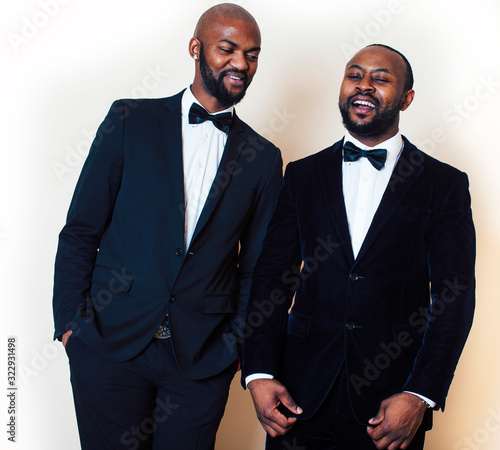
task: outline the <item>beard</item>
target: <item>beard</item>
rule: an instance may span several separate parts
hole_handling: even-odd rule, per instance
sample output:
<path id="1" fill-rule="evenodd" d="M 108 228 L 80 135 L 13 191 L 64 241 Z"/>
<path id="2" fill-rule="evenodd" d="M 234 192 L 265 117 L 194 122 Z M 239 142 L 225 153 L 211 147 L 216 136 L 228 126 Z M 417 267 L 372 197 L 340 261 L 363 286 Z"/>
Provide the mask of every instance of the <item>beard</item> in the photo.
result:
<path id="1" fill-rule="evenodd" d="M 199 56 L 200 72 L 204 85 L 209 94 L 213 96 L 223 108 L 228 108 L 240 102 L 243 98 L 250 83 L 246 74 L 236 69 L 229 69 L 222 72 L 221 73 L 218 78 L 215 77 L 212 70 L 207 63 L 205 58 L 203 44 L 200 48 Z M 243 89 L 237 94 L 231 94 L 226 87 L 224 83 L 224 78 L 226 74 L 231 72 L 232 73 L 239 73 L 243 77 L 244 83 Z"/>
<path id="2" fill-rule="evenodd" d="M 364 94 L 365 96 L 370 98 L 375 105 L 375 115 L 371 121 L 366 123 L 358 123 L 352 119 L 349 113 L 349 106 L 354 96 L 349 97 L 343 104 L 339 99 L 339 107 L 343 123 L 346 129 L 352 134 L 362 137 L 372 137 L 383 134 L 391 128 L 397 119 L 402 105 L 403 97 L 400 98 L 398 102 L 389 104 L 383 111 L 379 111 L 379 102 L 374 98 L 368 95 Z"/>

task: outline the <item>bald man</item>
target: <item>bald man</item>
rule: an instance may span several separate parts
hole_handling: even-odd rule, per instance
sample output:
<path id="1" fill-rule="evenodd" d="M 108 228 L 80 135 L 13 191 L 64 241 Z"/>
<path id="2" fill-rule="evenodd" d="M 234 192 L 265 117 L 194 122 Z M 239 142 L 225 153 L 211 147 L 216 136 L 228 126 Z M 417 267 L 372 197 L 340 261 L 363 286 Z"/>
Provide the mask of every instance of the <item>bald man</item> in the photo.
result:
<path id="1" fill-rule="evenodd" d="M 202 14 L 188 47 L 196 68 L 192 85 L 173 97 L 159 99 L 121 100 L 115 102 L 98 131 L 81 174 L 59 242 L 55 268 L 54 304 L 55 338 L 61 339 L 68 355 L 81 444 L 84 450 L 214 449 L 215 436 L 226 404 L 229 386 L 239 364 L 239 331 L 246 308 L 251 276 L 282 179 L 282 162 L 279 150 L 238 118 L 233 107 L 242 99 L 256 71 L 261 42 L 260 31 L 254 18 L 240 6 L 222 3 Z"/>

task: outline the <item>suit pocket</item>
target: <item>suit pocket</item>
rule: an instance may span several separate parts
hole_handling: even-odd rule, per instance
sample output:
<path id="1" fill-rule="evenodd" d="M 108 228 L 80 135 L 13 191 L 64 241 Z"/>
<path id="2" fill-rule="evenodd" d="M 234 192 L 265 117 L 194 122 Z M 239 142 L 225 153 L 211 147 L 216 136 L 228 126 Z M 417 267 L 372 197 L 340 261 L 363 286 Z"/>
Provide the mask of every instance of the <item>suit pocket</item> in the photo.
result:
<path id="1" fill-rule="evenodd" d="M 77 335 L 76 337 L 75 332 L 71 333 L 71 334 L 66 342 L 66 344 L 64 347 L 64 349 L 69 359 L 70 355 L 70 351 L 72 353 L 73 344 L 75 340 L 78 340 Z"/>
<path id="2" fill-rule="evenodd" d="M 311 323 L 311 318 L 304 314 L 298 313 L 293 311 L 288 315 L 287 329 L 287 333 L 297 337 L 306 338 L 309 334 Z"/>
<path id="3" fill-rule="evenodd" d="M 234 313 L 236 310 L 234 301 L 231 296 L 213 296 L 211 297 L 206 297 L 204 301 L 204 307 L 205 313 L 210 314 L 221 314 Z"/>
<path id="4" fill-rule="evenodd" d="M 116 294 L 129 292 L 132 286 L 135 276 L 124 268 L 120 269 L 105 265 L 97 264 L 94 269 L 92 280 L 92 285 L 94 289 L 97 284 L 100 289 L 105 288 L 112 294 Z"/>

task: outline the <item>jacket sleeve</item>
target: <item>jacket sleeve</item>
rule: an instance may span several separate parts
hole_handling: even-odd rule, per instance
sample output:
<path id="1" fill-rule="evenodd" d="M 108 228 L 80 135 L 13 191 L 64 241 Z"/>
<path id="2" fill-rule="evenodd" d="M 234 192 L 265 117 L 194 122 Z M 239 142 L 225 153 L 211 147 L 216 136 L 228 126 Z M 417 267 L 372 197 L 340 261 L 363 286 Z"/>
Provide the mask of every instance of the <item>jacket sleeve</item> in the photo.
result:
<path id="1" fill-rule="evenodd" d="M 301 258 L 300 237 L 295 198 L 291 181 L 291 169 L 294 164 L 289 164 L 278 197 L 274 214 L 269 225 L 261 253 L 254 271 L 252 285 L 245 323 L 245 337 L 243 345 L 242 379 L 254 373 L 267 373 L 275 376 L 279 359 L 281 345 L 284 337 L 289 308 L 295 291 L 294 283 L 290 283 L 286 275 L 293 271 L 293 267 L 300 267 Z"/>
<path id="2" fill-rule="evenodd" d="M 427 317 L 413 317 L 413 325 L 420 326 L 425 335 L 412 371 L 403 390 L 419 393 L 436 402 L 438 408 L 444 409 L 445 399 L 457 364 L 472 324 L 475 301 L 475 233 L 472 218 L 467 175 L 460 172 L 454 181 L 450 183 L 430 232 L 428 243 L 428 265 L 431 284 L 431 308 Z"/>
<path id="3" fill-rule="evenodd" d="M 98 130 L 76 186 L 67 217 L 67 221 L 60 234 L 55 266 L 53 301 L 53 310 L 55 326 L 54 339 L 59 337 L 64 331 L 76 328 L 72 320 L 78 311 L 85 308 L 86 296 L 90 288 L 92 275 L 101 239 L 110 220 L 121 181 L 123 162 L 123 136 L 126 113 L 121 100 L 113 104 Z"/>
<path id="4" fill-rule="evenodd" d="M 282 180 L 282 160 L 280 151 L 276 148 L 276 153 L 274 159 L 263 188 L 259 194 L 255 208 L 252 212 L 251 219 L 246 226 L 240 240 L 240 247 L 238 263 L 238 282 L 236 308 L 236 313 L 232 321 L 232 331 L 241 341 L 243 328 L 242 326 L 245 317 L 253 271 L 262 246 L 268 224 L 272 215 L 275 205 L 277 196 Z"/>

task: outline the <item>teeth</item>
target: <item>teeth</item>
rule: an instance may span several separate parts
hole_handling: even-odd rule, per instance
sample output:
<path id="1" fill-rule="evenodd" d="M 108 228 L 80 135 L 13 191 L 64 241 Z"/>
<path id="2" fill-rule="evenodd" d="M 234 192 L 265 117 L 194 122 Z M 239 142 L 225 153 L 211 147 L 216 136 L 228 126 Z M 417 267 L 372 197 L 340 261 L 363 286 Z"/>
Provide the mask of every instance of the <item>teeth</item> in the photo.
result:
<path id="1" fill-rule="evenodd" d="M 367 106 L 374 109 L 375 105 L 369 102 L 365 101 L 355 101 L 354 104 L 357 105 Z"/>
<path id="2" fill-rule="evenodd" d="M 243 79 L 240 77 L 233 76 L 229 75 L 229 78 L 240 81 L 241 80 Z"/>

